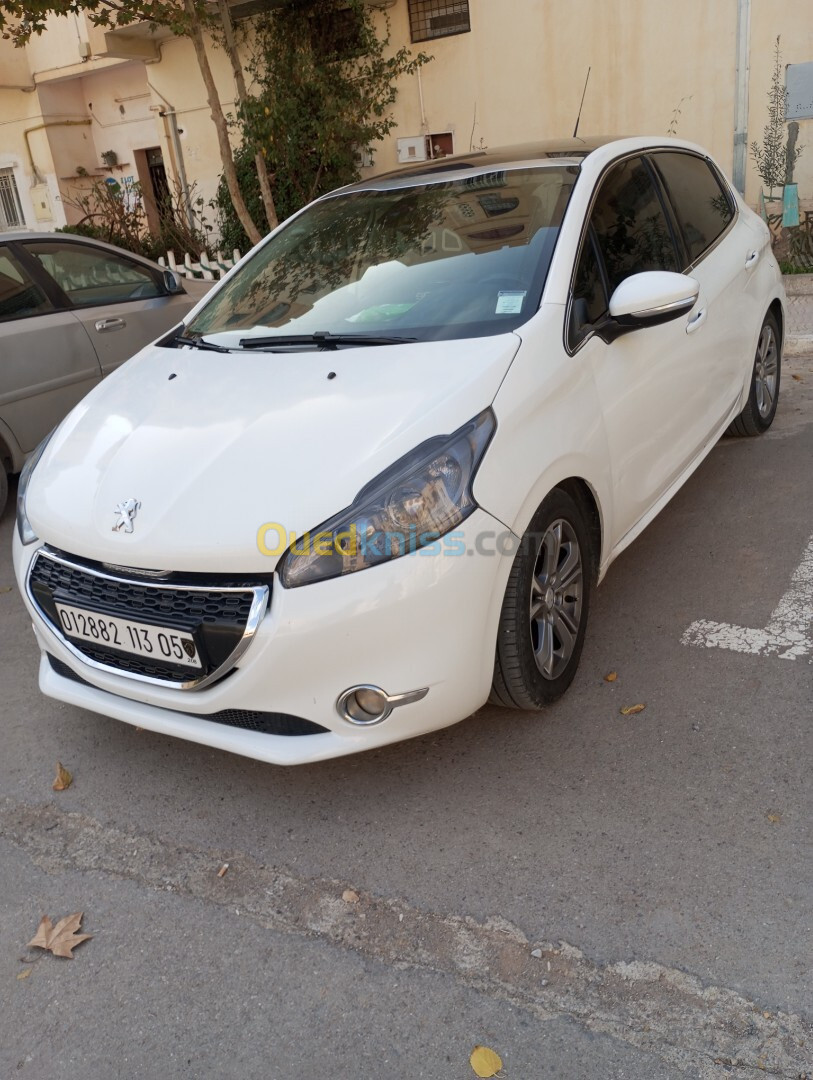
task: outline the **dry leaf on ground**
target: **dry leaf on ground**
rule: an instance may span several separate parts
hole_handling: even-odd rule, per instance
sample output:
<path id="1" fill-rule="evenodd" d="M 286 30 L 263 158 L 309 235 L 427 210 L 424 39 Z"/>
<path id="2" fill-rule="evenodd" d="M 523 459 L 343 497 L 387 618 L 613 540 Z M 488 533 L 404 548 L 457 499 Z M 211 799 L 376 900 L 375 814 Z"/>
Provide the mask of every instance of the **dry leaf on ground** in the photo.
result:
<path id="1" fill-rule="evenodd" d="M 342 893 L 342 899 L 347 903 L 358 903 L 360 898 L 358 893 L 354 890 L 348 889 Z"/>
<path id="2" fill-rule="evenodd" d="M 52 786 L 53 791 L 59 791 L 67 789 L 72 784 L 72 773 L 68 770 L 59 762 L 57 762 L 56 769 L 56 776 Z"/>
<path id="3" fill-rule="evenodd" d="M 616 681 L 618 677 L 617 672 L 613 671 L 604 676 L 604 681 L 611 683 Z"/>
<path id="4" fill-rule="evenodd" d="M 90 934 L 77 934 L 83 915 L 82 911 L 61 919 L 54 927 L 47 915 L 42 917 L 35 937 L 28 943 L 28 947 L 38 947 L 51 952 L 57 956 L 73 959 L 72 950 L 78 945 L 92 937 Z"/>
<path id="5" fill-rule="evenodd" d="M 16 976 L 17 980 L 21 980 L 25 979 L 31 975 L 33 968 L 28 968 L 19 972 Z"/>
<path id="6" fill-rule="evenodd" d="M 0 588 L 0 594 L 10 593 L 13 591 L 13 587 L 7 587 L 3 586 L 1 587 Z"/>
<path id="7" fill-rule="evenodd" d="M 622 707 L 620 711 L 622 715 L 628 716 L 637 714 L 645 710 L 646 705 L 642 703 L 629 706 Z"/>
<path id="8" fill-rule="evenodd" d="M 791 375 L 792 379 L 796 381 L 803 381 L 802 376 L 795 373 Z"/>
<path id="9" fill-rule="evenodd" d="M 503 1063 L 500 1057 L 491 1049 L 484 1046 L 476 1045 L 470 1056 L 470 1063 L 473 1070 L 478 1077 L 485 1078 L 495 1077 L 501 1071 Z"/>
<path id="10" fill-rule="evenodd" d="M 782 817 L 781 813 L 775 812 L 771 812 L 767 814 L 768 821 L 772 824 L 777 824 L 782 821 Z"/>

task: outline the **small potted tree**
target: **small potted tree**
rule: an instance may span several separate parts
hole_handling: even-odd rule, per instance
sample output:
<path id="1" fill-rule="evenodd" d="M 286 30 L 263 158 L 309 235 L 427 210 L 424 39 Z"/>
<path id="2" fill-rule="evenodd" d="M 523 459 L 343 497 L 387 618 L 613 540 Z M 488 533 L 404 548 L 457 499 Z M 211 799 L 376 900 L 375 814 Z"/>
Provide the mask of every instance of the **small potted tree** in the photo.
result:
<path id="1" fill-rule="evenodd" d="M 783 66 L 781 61 L 780 36 L 776 36 L 774 62 L 768 98 L 768 121 L 764 128 L 761 145 L 756 140 L 751 143 L 751 153 L 756 165 L 757 171 L 764 186 L 760 201 L 775 204 L 765 208 L 766 214 L 781 214 L 783 189 L 792 176 L 795 163 L 804 148 L 795 144 L 795 139 L 790 141 L 786 121 L 786 92 Z M 778 195 L 773 194 L 778 190 Z"/>

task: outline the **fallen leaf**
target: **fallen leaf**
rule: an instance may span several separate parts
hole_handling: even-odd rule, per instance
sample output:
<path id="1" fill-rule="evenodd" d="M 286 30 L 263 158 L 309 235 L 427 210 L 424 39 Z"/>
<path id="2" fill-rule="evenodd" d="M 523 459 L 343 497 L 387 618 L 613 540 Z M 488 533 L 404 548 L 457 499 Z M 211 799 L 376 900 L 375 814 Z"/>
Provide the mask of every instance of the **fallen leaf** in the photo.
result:
<path id="1" fill-rule="evenodd" d="M 60 791 L 67 789 L 72 784 L 72 774 L 59 762 L 57 762 L 56 769 L 56 777 L 52 785 L 53 790 Z"/>
<path id="2" fill-rule="evenodd" d="M 772 824 L 779 824 L 782 820 L 782 814 L 777 812 L 772 812 L 767 814 L 768 821 Z"/>
<path id="3" fill-rule="evenodd" d="M 342 894 L 342 899 L 347 903 L 358 903 L 360 899 L 359 894 L 355 890 L 347 889 Z"/>
<path id="4" fill-rule="evenodd" d="M 646 706 L 645 704 L 636 704 L 631 706 L 621 707 L 620 713 L 625 716 L 637 714 L 645 710 Z"/>
<path id="5" fill-rule="evenodd" d="M 0 594 L 12 593 L 13 589 L 12 587 L 0 587 Z"/>
<path id="6" fill-rule="evenodd" d="M 30 976 L 32 972 L 33 968 L 28 968 L 19 972 L 16 977 L 18 980 L 22 980 Z"/>
<path id="7" fill-rule="evenodd" d="M 473 1070 L 478 1077 L 485 1078 L 495 1077 L 501 1071 L 503 1064 L 501 1058 L 491 1049 L 484 1046 L 476 1045 L 470 1056 L 470 1063 Z"/>
<path id="8" fill-rule="evenodd" d="M 796 381 L 803 381 L 802 376 L 794 373 L 790 376 Z"/>
<path id="9" fill-rule="evenodd" d="M 28 947 L 37 947 L 51 952 L 57 956 L 73 959 L 72 950 L 84 941 L 90 939 L 93 935 L 77 933 L 83 916 L 82 911 L 61 919 L 54 927 L 47 915 L 42 917 L 35 937 L 28 943 Z"/>
<path id="10" fill-rule="evenodd" d="M 604 676 L 604 681 L 611 683 L 616 681 L 618 677 L 617 672 L 613 671 Z"/>
<path id="11" fill-rule="evenodd" d="M 227 872 L 229 868 L 229 863 L 224 863 L 220 868 L 217 873 L 218 878 L 223 878 Z"/>

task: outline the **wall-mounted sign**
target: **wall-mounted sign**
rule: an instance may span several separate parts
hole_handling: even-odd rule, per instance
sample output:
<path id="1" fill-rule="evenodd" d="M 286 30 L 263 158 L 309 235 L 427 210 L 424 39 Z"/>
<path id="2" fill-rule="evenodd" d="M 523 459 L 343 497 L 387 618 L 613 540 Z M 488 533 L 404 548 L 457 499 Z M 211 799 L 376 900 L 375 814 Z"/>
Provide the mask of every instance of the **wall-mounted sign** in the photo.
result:
<path id="1" fill-rule="evenodd" d="M 786 82 L 787 98 L 786 119 L 790 121 L 813 117 L 813 61 L 804 63 L 788 65 L 786 72 Z"/>

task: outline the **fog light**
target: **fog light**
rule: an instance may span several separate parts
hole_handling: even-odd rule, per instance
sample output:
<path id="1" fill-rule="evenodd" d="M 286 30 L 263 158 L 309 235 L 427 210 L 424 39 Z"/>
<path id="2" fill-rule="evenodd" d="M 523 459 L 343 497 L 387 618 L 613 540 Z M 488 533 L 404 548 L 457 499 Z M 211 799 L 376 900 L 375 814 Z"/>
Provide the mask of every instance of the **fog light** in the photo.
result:
<path id="1" fill-rule="evenodd" d="M 349 688 L 340 695 L 336 704 L 337 709 L 342 718 L 355 726 L 369 726 L 380 723 L 389 717 L 394 708 L 420 700 L 428 694 L 428 688 L 397 695 L 389 695 L 379 687 L 373 685 L 365 684 Z"/>
<path id="2" fill-rule="evenodd" d="M 356 724 L 363 725 L 379 723 L 390 711 L 387 695 L 380 688 L 371 686 L 364 686 L 356 688 L 345 697 L 344 704 L 344 710 L 347 718 Z"/>

